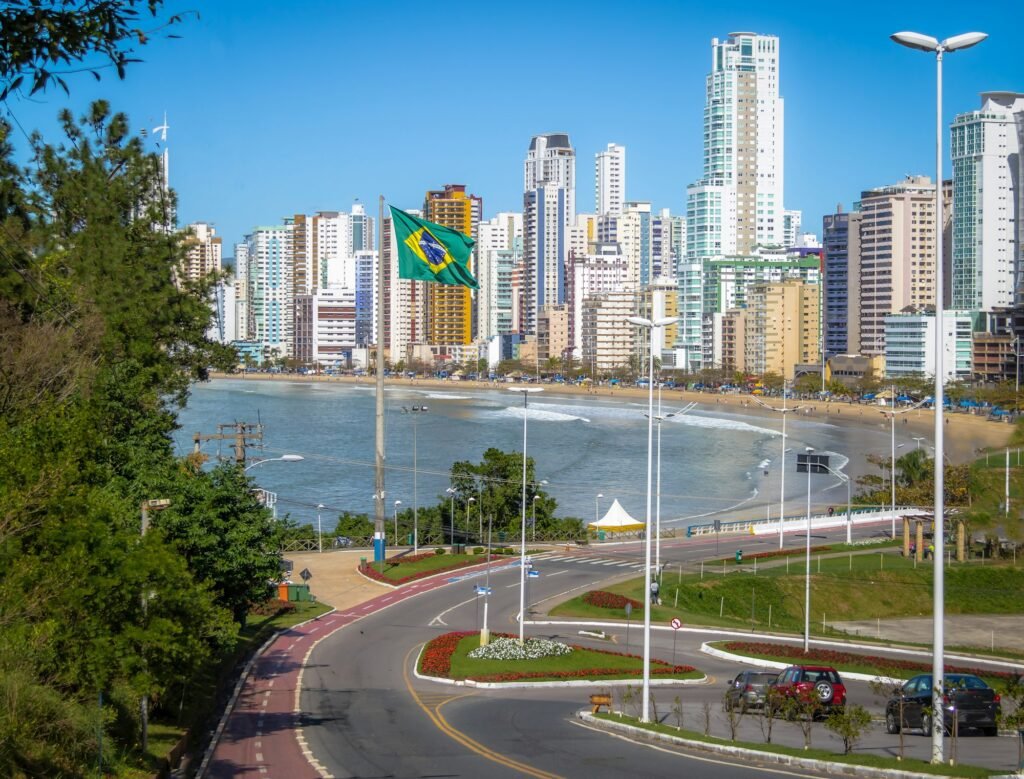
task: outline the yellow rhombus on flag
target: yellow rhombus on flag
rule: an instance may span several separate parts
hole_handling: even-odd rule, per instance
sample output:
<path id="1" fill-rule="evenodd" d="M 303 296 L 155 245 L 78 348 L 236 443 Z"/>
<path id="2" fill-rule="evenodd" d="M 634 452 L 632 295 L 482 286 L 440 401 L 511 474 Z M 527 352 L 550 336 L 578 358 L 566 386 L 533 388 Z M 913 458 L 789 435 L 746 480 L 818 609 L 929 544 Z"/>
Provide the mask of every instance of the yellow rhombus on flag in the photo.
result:
<path id="1" fill-rule="evenodd" d="M 400 278 L 430 281 L 448 285 L 457 285 L 477 289 L 479 285 L 469 269 L 469 260 L 475 241 L 467 235 L 443 226 L 417 218 L 394 207 L 390 207 L 394 228 Z"/>

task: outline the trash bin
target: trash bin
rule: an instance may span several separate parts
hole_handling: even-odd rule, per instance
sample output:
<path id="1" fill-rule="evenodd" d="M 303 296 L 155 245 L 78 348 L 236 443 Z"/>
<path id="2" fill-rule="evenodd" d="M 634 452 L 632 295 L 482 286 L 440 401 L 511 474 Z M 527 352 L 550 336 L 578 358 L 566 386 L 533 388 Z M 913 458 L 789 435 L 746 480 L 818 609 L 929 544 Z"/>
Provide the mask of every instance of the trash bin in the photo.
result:
<path id="1" fill-rule="evenodd" d="M 414 544 L 413 534 L 409 533 L 407 537 L 407 545 L 411 545 L 410 546 Z"/>
<path id="2" fill-rule="evenodd" d="M 604 541 L 606 536 L 605 535 L 605 531 L 603 530 L 599 530 L 597 536 L 599 541 Z"/>
<path id="3" fill-rule="evenodd" d="M 365 557 L 360 557 L 360 568 L 362 569 L 366 568 L 367 564 L 367 558 Z"/>
<path id="4" fill-rule="evenodd" d="M 736 550 L 735 555 L 735 561 L 737 564 L 742 563 L 743 554 L 743 550 Z"/>

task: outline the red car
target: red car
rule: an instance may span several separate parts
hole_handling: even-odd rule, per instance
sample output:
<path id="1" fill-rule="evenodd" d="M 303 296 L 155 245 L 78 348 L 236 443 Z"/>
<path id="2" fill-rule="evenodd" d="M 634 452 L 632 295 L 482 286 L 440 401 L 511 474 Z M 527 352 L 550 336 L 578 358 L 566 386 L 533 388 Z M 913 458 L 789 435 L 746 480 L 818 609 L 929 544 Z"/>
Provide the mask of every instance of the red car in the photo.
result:
<path id="1" fill-rule="evenodd" d="M 773 686 L 778 694 L 787 698 L 801 698 L 812 694 L 818 706 L 818 713 L 823 713 L 830 709 L 844 707 L 846 702 L 846 689 L 837 671 L 833 667 L 812 665 L 794 665 L 786 668 L 779 675 Z"/>

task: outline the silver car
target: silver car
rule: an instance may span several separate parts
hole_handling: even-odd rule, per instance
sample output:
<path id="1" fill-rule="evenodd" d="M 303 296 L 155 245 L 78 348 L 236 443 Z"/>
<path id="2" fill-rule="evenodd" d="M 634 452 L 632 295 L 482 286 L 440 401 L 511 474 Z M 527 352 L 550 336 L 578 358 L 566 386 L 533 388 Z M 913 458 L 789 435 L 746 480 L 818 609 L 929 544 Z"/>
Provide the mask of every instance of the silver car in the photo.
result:
<path id="1" fill-rule="evenodd" d="M 741 672 L 729 682 L 725 697 L 725 706 L 730 709 L 739 708 L 742 714 L 750 708 L 760 708 L 764 706 L 766 690 L 769 685 L 776 681 L 778 676 L 777 672 L 767 671 L 756 669 L 749 669 Z"/>

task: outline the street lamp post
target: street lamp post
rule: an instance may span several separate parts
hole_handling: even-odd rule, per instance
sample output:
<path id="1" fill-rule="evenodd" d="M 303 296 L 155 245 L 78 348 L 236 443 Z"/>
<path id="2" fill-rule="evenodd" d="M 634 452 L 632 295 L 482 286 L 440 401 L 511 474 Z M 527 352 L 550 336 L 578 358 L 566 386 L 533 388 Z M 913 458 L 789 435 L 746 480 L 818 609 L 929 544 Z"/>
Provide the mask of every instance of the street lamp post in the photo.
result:
<path id="1" fill-rule="evenodd" d="M 807 470 L 807 509 L 805 569 L 805 614 L 804 637 L 803 645 L 805 655 L 809 650 L 810 599 L 810 571 L 811 565 L 810 560 L 811 518 L 810 507 L 812 467 L 808 457 Z M 809 446 L 804 449 L 807 454 L 813 453 L 814 448 Z"/>
<path id="2" fill-rule="evenodd" d="M 904 444 L 895 445 L 895 419 L 896 415 L 906 413 L 920 407 L 921 401 L 905 409 L 898 411 L 895 408 L 896 399 L 895 386 L 890 386 L 891 400 L 891 409 L 880 412 L 890 417 L 891 427 L 891 472 L 890 476 L 891 508 L 891 538 L 896 539 L 895 510 L 895 455 L 896 449 L 902 448 Z"/>
<path id="3" fill-rule="evenodd" d="M 466 508 L 466 522 L 465 522 L 467 538 L 470 533 L 470 516 L 471 504 L 476 503 L 476 498 L 471 496 L 467 499 Z"/>
<path id="4" fill-rule="evenodd" d="M 140 539 L 145 537 L 149 524 L 149 512 L 164 510 L 170 506 L 170 499 L 151 499 L 142 501 L 140 508 L 141 517 L 140 532 Z M 140 701 L 140 739 L 141 749 L 144 754 L 148 748 L 148 692 L 143 692 Z M 148 615 L 148 597 L 144 589 L 140 599 L 141 608 L 143 619 Z M 143 664 L 145 660 L 143 655 Z"/>
<path id="5" fill-rule="evenodd" d="M 595 497 L 595 525 L 599 520 L 599 504 L 598 502 L 600 498 L 604 497 L 602 493 L 598 493 Z"/>
<path id="6" fill-rule="evenodd" d="M 317 505 L 317 518 L 318 540 L 318 552 L 322 554 L 322 535 L 321 512 L 325 507 L 325 505 L 321 503 Z"/>
<path id="7" fill-rule="evenodd" d="M 519 634 L 519 645 L 525 645 L 525 629 L 526 607 L 525 598 L 526 576 L 526 498 L 527 476 L 527 410 L 529 393 L 542 391 L 541 387 L 510 387 L 510 391 L 523 393 L 523 439 L 522 472 L 521 519 L 520 587 Z"/>
<path id="8" fill-rule="evenodd" d="M 450 545 L 454 547 L 454 500 L 456 492 L 454 488 L 448 487 L 445 492 L 450 495 Z"/>
<path id="9" fill-rule="evenodd" d="M 663 414 L 661 406 L 661 388 L 659 385 L 658 402 L 658 412 L 654 419 L 657 424 L 656 464 L 655 513 L 655 570 L 661 572 L 660 555 L 660 508 L 661 486 L 661 430 L 663 421 L 678 415 L 684 415 L 695 407 L 696 403 L 692 402 L 680 410 Z"/>
<path id="10" fill-rule="evenodd" d="M 642 706 L 641 722 L 650 722 L 650 667 L 651 645 L 650 627 L 651 587 L 651 557 L 653 444 L 653 427 L 654 421 L 653 398 L 654 372 L 654 337 L 656 328 L 667 326 L 677 321 L 679 317 L 665 317 L 654 319 L 632 316 L 627 318 L 627 322 L 649 330 L 648 412 L 647 483 L 645 536 L 644 597 L 644 644 L 643 667 Z"/>
<path id="11" fill-rule="evenodd" d="M 531 541 L 535 541 L 536 535 L 536 502 L 540 496 L 535 493 L 532 498 L 531 504 L 532 516 L 531 520 L 532 536 Z"/>
<path id="12" fill-rule="evenodd" d="M 413 442 L 414 444 L 413 449 L 414 461 L 413 466 L 414 488 L 414 521 L 413 544 L 414 548 L 413 553 L 418 555 L 418 500 L 417 477 L 417 436 L 418 418 L 421 413 L 428 413 L 429 407 L 423 404 L 422 406 L 402 407 L 402 413 L 412 415 L 414 433 Z"/>
<path id="13" fill-rule="evenodd" d="M 403 504 L 401 500 L 394 500 L 394 524 L 395 546 L 397 547 L 399 543 L 397 515 L 398 507 Z"/>
<path id="14" fill-rule="evenodd" d="M 289 462 L 295 462 L 304 460 L 303 455 L 293 454 L 285 454 L 279 457 L 269 458 L 254 461 L 243 468 L 243 471 L 247 471 L 254 467 L 265 463 L 278 461 Z"/>
<path id="15" fill-rule="evenodd" d="M 927 439 L 924 437 L 914 437 L 912 438 L 916 443 L 916 449 L 920 451 L 921 442 Z"/>
<path id="16" fill-rule="evenodd" d="M 767 409 L 782 414 L 782 451 L 780 461 L 780 503 L 779 526 L 779 548 L 783 549 L 784 543 L 785 511 L 785 454 L 789 451 L 786 446 L 786 423 L 788 413 L 796 412 L 800 410 L 802 406 L 786 408 L 787 393 L 784 379 L 783 381 L 783 404 L 781 409 L 769 405 L 754 397 L 755 402 Z"/>
<path id="17" fill-rule="evenodd" d="M 918 33 L 903 31 L 890 36 L 896 43 L 914 49 L 936 54 L 936 120 L 935 129 L 936 151 L 936 263 L 935 282 L 936 296 L 935 315 L 936 319 L 935 414 L 936 465 L 934 483 L 935 546 L 933 596 L 933 685 L 932 711 L 942 711 L 944 680 L 944 572 L 942 561 L 944 541 L 943 426 L 944 419 L 943 376 L 944 341 L 943 334 L 943 210 L 942 175 L 943 166 L 942 121 L 942 63 L 944 53 L 975 46 L 986 38 L 987 33 L 971 32 L 951 37 L 940 42 L 936 38 Z M 943 727 L 938 727 L 933 727 L 931 764 L 943 763 Z"/>

